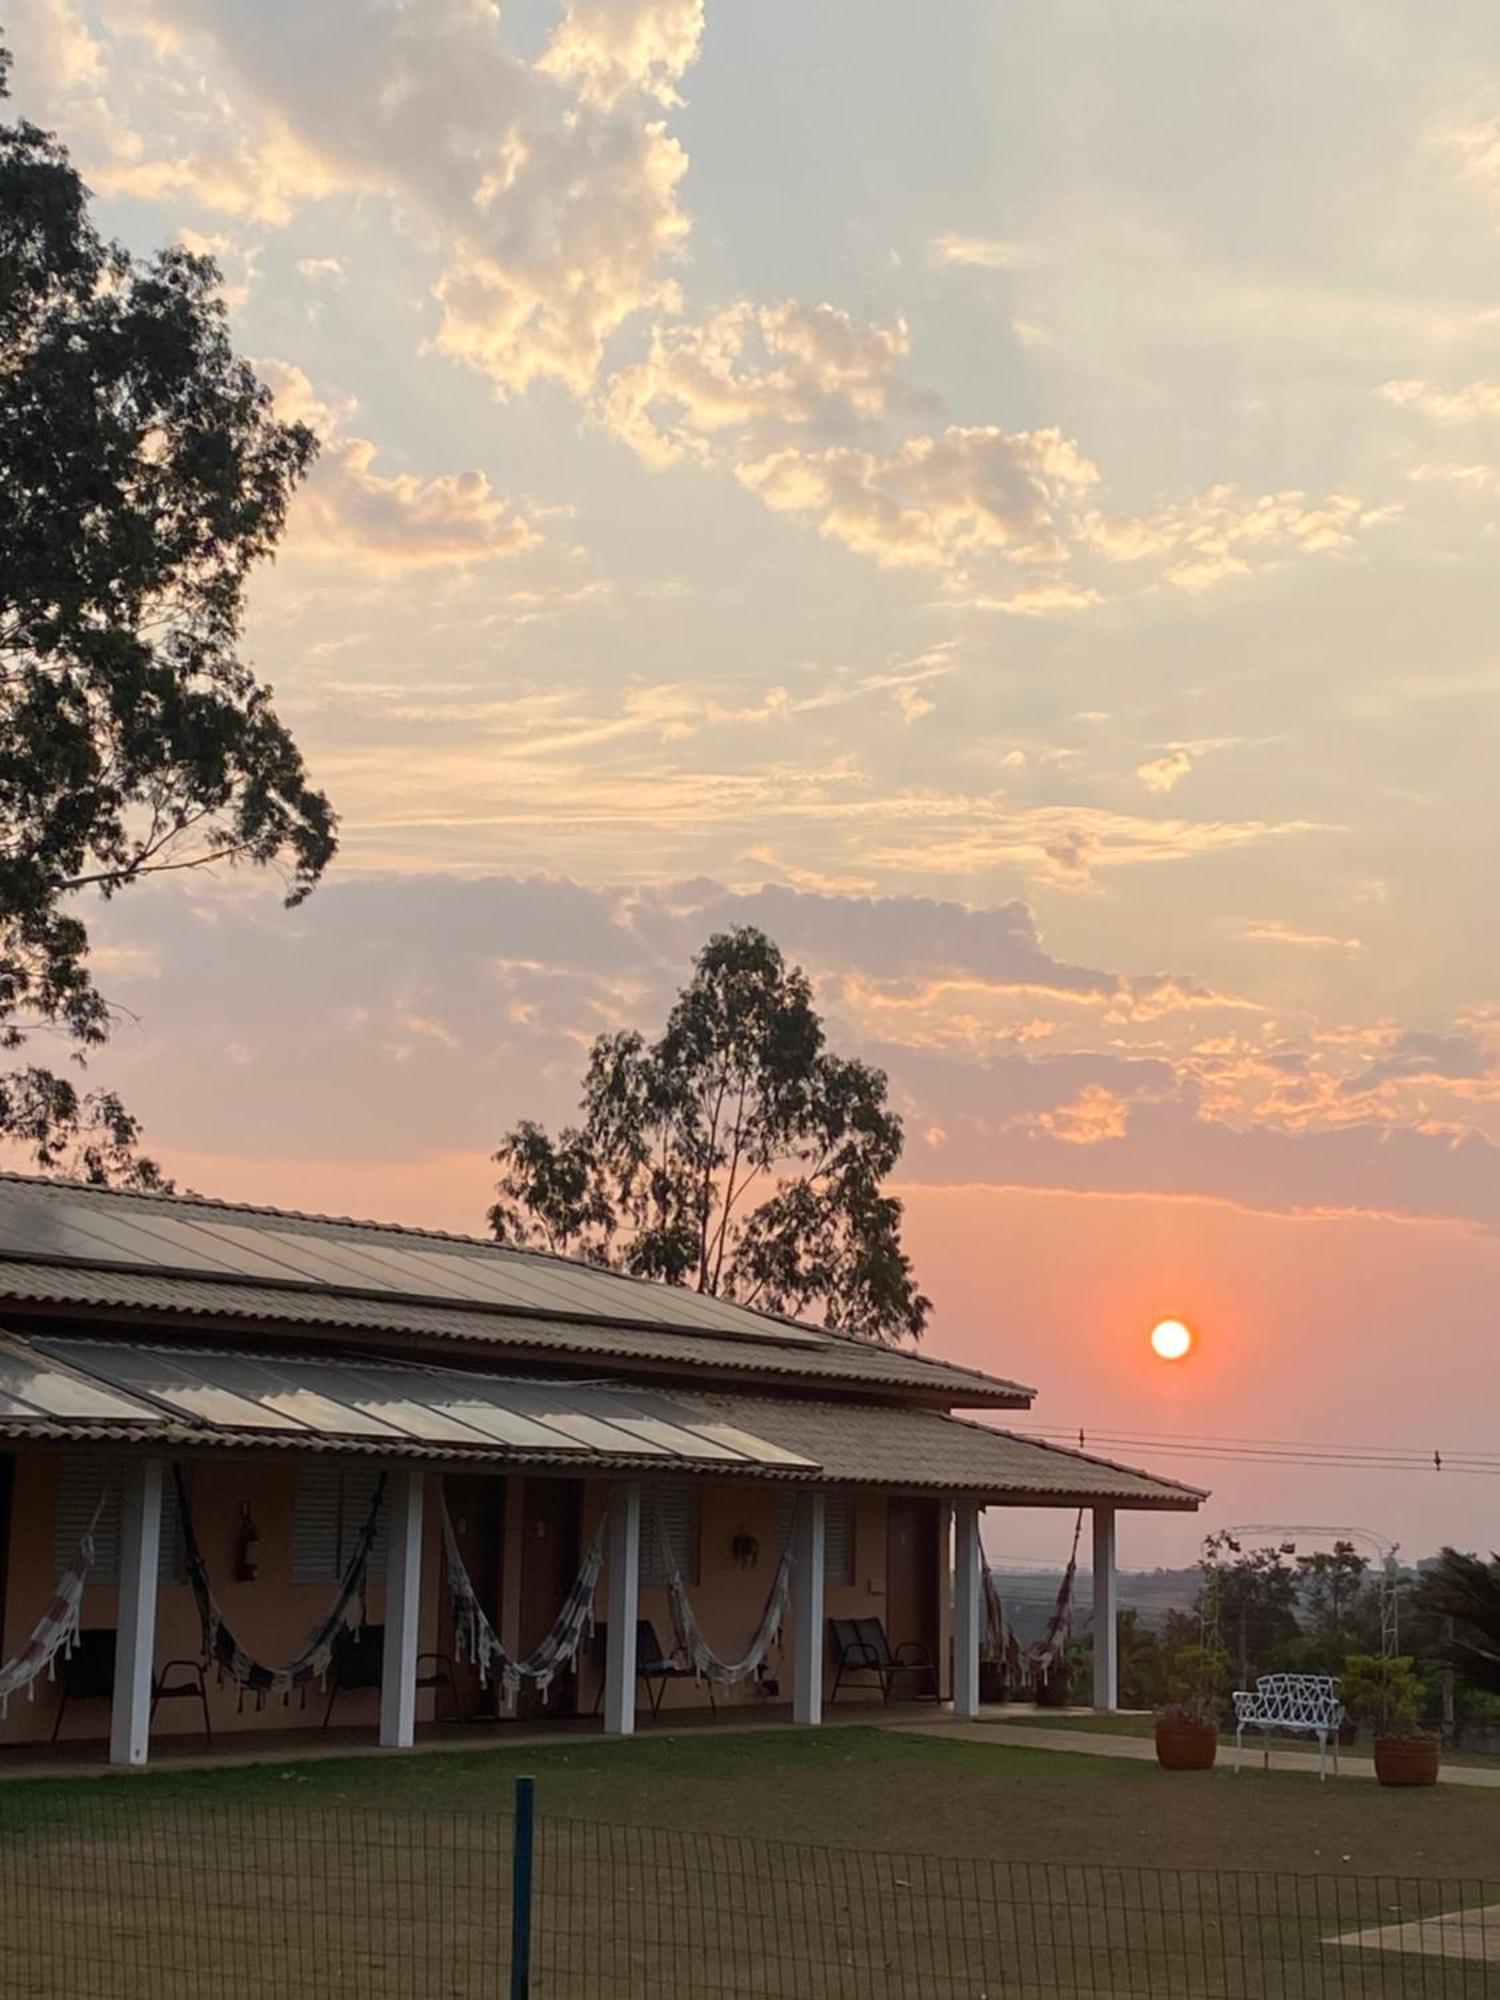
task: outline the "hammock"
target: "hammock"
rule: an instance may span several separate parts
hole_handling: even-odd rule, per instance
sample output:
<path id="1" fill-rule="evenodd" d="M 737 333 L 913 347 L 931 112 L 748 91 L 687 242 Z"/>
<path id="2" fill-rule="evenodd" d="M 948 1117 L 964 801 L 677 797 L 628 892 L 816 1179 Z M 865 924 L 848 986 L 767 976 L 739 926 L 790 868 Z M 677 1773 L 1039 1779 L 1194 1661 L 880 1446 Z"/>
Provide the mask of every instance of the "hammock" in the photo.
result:
<path id="1" fill-rule="evenodd" d="M 552 1628 L 527 1658 L 515 1661 L 507 1652 L 480 1603 L 459 1549 L 445 1495 L 442 1502 L 442 1527 L 449 1585 L 454 1602 L 457 1654 L 473 1662 L 485 1687 L 495 1673 L 507 1698 L 513 1698 L 523 1681 L 538 1687 L 545 1699 L 551 1684 L 573 1661 L 586 1633 L 592 1632 L 594 1600 L 603 1559 L 609 1511 L 604 1509 L 575 1581 Z"/>
<path id="2" fill-rule="evenodd" d="M 985 1632 L 984 1644 L 991 1660 L 1002 1666 L 1008 1679 L 1018 1680 L 1023 1668 L 1024 1658 L 1018 1639 L 1006 1621 L 999 1585 L 981 1543 L 980 1554 Z"/>
<path id="3" fill-rule="evenodd" d="M 1058 1659 L 1071 1631 L 1071 1610 L 1084 1510 L 1080 1508 L 1077 1515 L 1070 1554 L 1047 1630 L 1043 1638 L 1031 1647 L 1027 1655 L 1028 1662 L 1037 1672 L 1048 1673 Z"/>
<path id="4" fill-rule="evenodd" d="M 690 1660 L 698 1679 L 729 1686 L 744 1682 L 758 1671 L 773 1643 L 779 1639 L 785 1612 L 794 1562 L 790 1527 L 758 1628 L 747 1651 L 738 1661 L 724 1661 L 708 1644 L 693 1612 L 686 1586 L 675 1559 L 660 1508 L 652 1498 L 653 1523 L 666 1572 L 671 1612 L 677 1642 Z"/>
<path id="5" fill-rule="evenodd" d="M 340 1632 L 358 1631 L 365 1623 L 365 1590 L 369 1563 L 385 1494 L 386 1474 L 378 1479 L 369 1513 L 346 1566 L 330 1610 L 293 1660 L 281 1667 L 267 1667 L 255 1659 L 236 1639 L 214 1597 L 206 1565 L 195 1535 L 182 1468 L 175 1462 L 173 1468 L 182 1524 L 188 1576 L 198 1607 L 202 1628 L 204 1657 L 216 1666 L 220 1685 L 227 1679 L 239 1687 L 241 1709 L 245 1691 L 255 1694 L 257 1709 L 263 1709 L 267 1695 L 280 1695 L 285 1705 L 292 1692 L 325 1680 Z"/>
<path id="6" fill-rule="evenodd" d="M 78 1637 L 82 1598 L 86 1577 L 95 1559 L 95 1532 L 108 1495 L 108 1488 L 101 1492 L 88 1526 L 80 1539 L 74 1561 L 58 1582 L 53 1598 L 19 1654 L 0 1665 L 0 1721 L 6 1719 L 10 1697 L 25 1688 L 29 1700 L 34 1700 L 35 1684 L 45 1670 L 53 1678 L 56 1655 L 70 1656 Z"/>

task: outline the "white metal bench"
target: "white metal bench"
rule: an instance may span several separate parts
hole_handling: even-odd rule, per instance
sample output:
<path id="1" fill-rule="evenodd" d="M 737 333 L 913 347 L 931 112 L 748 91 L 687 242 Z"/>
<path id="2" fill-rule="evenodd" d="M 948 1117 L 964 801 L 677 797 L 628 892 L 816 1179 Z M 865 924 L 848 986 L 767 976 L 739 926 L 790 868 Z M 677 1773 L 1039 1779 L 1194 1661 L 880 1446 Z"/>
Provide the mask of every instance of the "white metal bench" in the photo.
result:
<path id="1" fill-rule="evenodd" d="M 1258 1678 L 1254 1691 L 1235 1691 L 1233 1697 L 1236 1721 L 1236 1771 L 1241 1767 L 1244 1733 L 1249 1728 L 1263 1732 L 1265 1764 L 1269 1769 L 1270 1736 L 1274 1732 L 1315 1736 L 1319 1746 L 1318 1775 L 1323 1781 L 1327 1749 L 1332 1742 L 1334 1772 L 1338 1772 L 1338 1732 L 1346 1714 L 1338 1695 L 1338 1680 L 1328 1676 L 1280 1673 Z"/>

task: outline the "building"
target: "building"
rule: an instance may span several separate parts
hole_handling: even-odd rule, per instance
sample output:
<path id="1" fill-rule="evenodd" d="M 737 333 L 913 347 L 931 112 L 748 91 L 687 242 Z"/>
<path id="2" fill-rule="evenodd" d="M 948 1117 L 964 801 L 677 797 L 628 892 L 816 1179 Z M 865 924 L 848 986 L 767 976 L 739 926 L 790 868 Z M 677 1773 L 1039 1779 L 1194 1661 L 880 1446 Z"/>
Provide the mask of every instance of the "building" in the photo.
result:
<path id="1" fill-rule="evenodd" d="M 1094 1699 L 1114 1706 L 1114 1520 L 1119 1509 L 1194 1510 L 1204 1496 L 1189 1487 L 1007 1433 L 993 1416 L 1030 1407 L 1032 1390 L 976 1371 L 575 1263 L 426 1231 L 0 1176 L 0 1663 L 21 1655 L 90 1528 L 93 1553 L 75 1622 L 113 1655 L 93 1704 L 71 1697 L 62 1742 L 109 1734 L 113 1762 L 144 1764 L 151 1736 L 204 1730 L 206 1708 L 217 1740 L 322 1725 L 327 1650 L 308 1656 L 308 1634 L 323 1624 L 349 1681 L 335 1718 L 405 1746 L 436 1708 L 505 1718 L 599 1712 L 607 1732 L 633 1729 L 638 1693 L 671 1708 L 790 1700 L 796 1722 L 821 1721 L 835 1661 L 830 1620 L 877 1618 L 892 1647 L 923 1648 L 958 1714 L 978 1707 L 982 1507 L 1089 1508 L 1102 1610 Z M 513 1660 L 546 1641 L 592 1555 L 602 1642 L 584 1641 L 548 1687 L 483 1684 L 457 1641 L 476 1613 Z M 788 1603 L 778 1644 L 740 1684 L 712 1689 L 685 1671 L 638 1682 L 632 1634 L 646 1620 L 668 1655 L 684 1613 L 723 1660 L 745 1655 L 781 1579 Z M 47 1740 L 58 1721 L 62 1687 L 44 1674 L 10 1697 L 0 1748 Z M 152 1702 L 160 1684 L 195 1686 L 207 1635 L 214 1646 L 203 1697 Z M 297 1687 L 246 1674 L 247 1658 L 275 1668 L 299 1657 Z M 326 1628 L 330 1604 L 358 1568 L 344 1618 Z M 60 1679 L 88 1679 L 58 1656 Z"/>

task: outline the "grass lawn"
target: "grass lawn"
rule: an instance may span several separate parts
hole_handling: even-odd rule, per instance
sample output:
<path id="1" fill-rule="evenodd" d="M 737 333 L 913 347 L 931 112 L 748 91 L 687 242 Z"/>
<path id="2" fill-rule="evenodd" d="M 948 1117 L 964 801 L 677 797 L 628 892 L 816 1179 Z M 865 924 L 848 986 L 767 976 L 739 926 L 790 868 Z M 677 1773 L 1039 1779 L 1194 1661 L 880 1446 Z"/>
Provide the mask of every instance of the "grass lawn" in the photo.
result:
<path id="1" fill-rule="evenodd" d="M 0 1838 L 87 1821 L 102 1806 L 128 1821 L 168 1814 L 176 1807 L 374 1808 L 442 1812 L 507 1811 L 516 1775 L 535 1775 L 541 1815 L 789 1839 L 825 1845 L 1017 1861 L 1137 1863 L 1169 1868 L 1385 1873 L 1446 1878 L 1500 1874 L 1500 1792 L 1452 1787 L 1403 1793 L 1358 1783 L 1316 1785 L 1302 1771 L 1166 1774 L 1150 1764 L 910 1736 L 879 1728 L 842 1727 L 823 1732 L 643 1734 L 624 1744 L 580 1740 L 524 1751 L 492 1750 L 76 1780 L 15 1780 L 0 1784 Z"/>
<path id="2" fill-rule="evenodd" d="M 1302 1772 L 1167 1774 L 1148 1764 L 849 1726 L 825 1731 L 646 1735 L 624 1745 L 577 1739 L 527 1751 L 490 1750 L 69 1781 L 0 1782 L 0 1993 L 35 2000 L 292 2000 L 348 1993 L 400 2000 L 493 2000 L 508 1961 L 511 1785 L 519 1773 L 536 1776 L 540 1811 L 535 2000 L 967 2000 L 1003 1992 L 1008 2000 L 1241 2000 L 1254 1993 L 1309 2000 L 1372 1992 L 1409 2000 L 1500 1994 L 1500 1890 L 1458 1889 L 1500 1858 L 1500 1790 L 1383 1791 L 1366 1782 L 1319 1786 Z M 1494 1964 L 1390 1955 L 1338 1943 L 1357 1930 L 1494 1904 Z"/>

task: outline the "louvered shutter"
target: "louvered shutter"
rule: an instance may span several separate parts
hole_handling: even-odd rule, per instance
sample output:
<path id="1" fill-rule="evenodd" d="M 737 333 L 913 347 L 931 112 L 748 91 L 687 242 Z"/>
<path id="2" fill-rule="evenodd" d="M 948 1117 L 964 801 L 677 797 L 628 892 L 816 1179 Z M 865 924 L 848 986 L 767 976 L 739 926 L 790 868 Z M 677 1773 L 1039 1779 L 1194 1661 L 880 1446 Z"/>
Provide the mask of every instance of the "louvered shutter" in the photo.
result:
<path id="1" fill-rule="evenodd" d="M 296 1473 L 293 1528 L 293 1579 L 301 1583 L 337 1583 L 355 1549 L 370 1508 L 380 1474 L 378 1468 L 363 1465 L 347 1466 L 328 1458 L 310 1458 L 299 1463 Z M 388 1509 L 383 1508 L 371 1555 L 371 1578 L 384 1575 L 388 1540 Z"/>
<path id="2" fill-rule="evenodd" d="M 855 1580 L 854 1561 L 854 1499 L 850 1493 L 829 1491 L 825 1497 L 825 1587 L 850 1587 Z M 797 1508 L 802 1496 L 792 1489 L 782 1488 L 778 1493 L 777 1516 L 778 1550 L 783 1547 L 793 1528 Z"/>
<path id="3" fill-rule="evenodd" d="M 73 1564 L 82 1535 L 88 1530 L 102 1491 L 106 1493 L 105 1503 L 94 1531 L 95 1560 L 89 1576 L 102 1584 L 119 1581 L 122 1476 L 127 1462 L 116 1454 L 68 1454 L 63 1458 L 55 1526 L 54 1569 L 59 1576 Z M 164 1469 L 162 1518 L 157 1573 L 159 1582 L 172 1583 L 183 1581 L 186 1574 L 184 1533 L 174 1480 L 170 1466 Z"/>
<path id="4" fill-rule="evenodd" d="M 685 1583 L 696 1585 L 700 1581 L 701 1495 L 698 1486 L 667 1484 L 648 1488 L 643 1495 L 640 1556 L 640 1581 L 643 1586 L 665 1586 L 668 1579 L 656 1524 L 658 1514 L 676 1565 Z"/>

